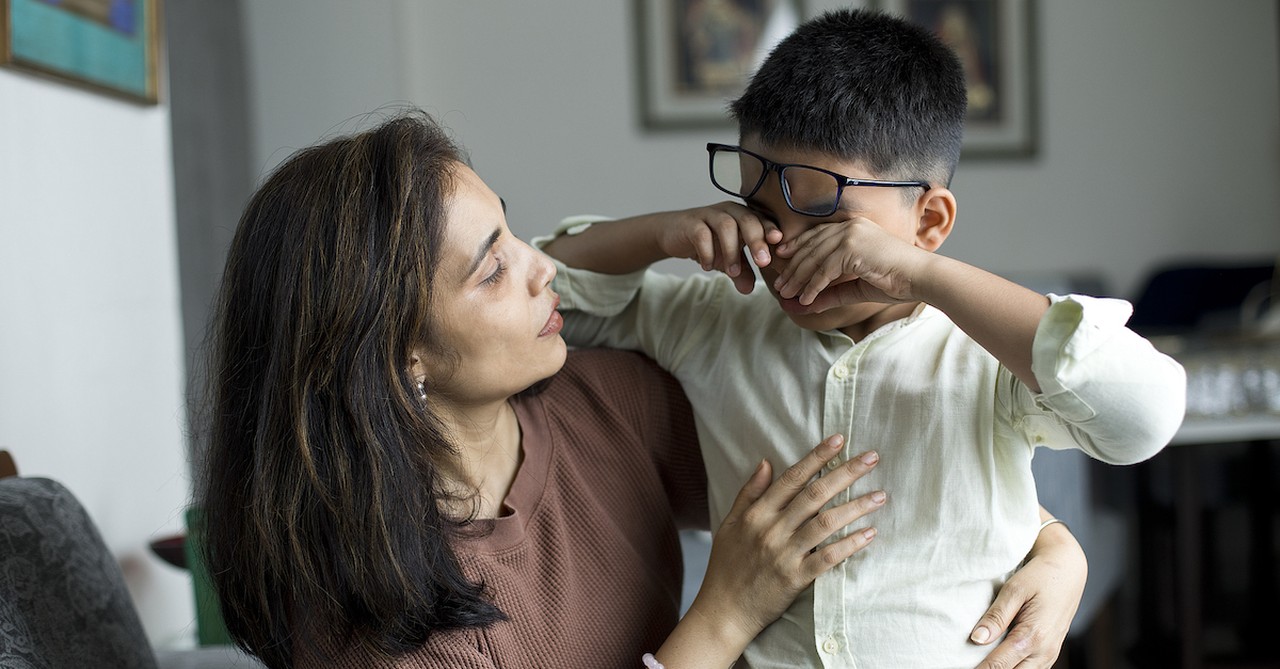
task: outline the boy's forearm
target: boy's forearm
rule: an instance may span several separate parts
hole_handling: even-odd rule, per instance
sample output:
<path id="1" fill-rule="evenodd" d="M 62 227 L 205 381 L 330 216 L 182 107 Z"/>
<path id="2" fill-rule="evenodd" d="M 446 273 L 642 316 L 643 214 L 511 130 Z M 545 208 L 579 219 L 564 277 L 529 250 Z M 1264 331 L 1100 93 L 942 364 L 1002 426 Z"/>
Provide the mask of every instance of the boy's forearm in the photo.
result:
<path id="1" fill-rule="evenodd" d="M 656 262 L 668 257 L 660 248 L 656 232 L 658 213 L 630 218 L 598 222 L 576 234 L 562 234 L 541 248 L 544 252 L 571 267 L 607 274 L 626 274 L 643 269 Z"/>
<path id="2" fill-rule="evenodd" d="M 1047 297 L 981 269 L 941 255 L 932 254 L 929 259 L 929 269 L 912 288 L 916 296 L 947 314 L 956 325 L 994 356 L 1033 392 L 1039 392 L 1040 388 L 1032 370 L 1032 351 L 1038 325 L 1051 304 Z"/>

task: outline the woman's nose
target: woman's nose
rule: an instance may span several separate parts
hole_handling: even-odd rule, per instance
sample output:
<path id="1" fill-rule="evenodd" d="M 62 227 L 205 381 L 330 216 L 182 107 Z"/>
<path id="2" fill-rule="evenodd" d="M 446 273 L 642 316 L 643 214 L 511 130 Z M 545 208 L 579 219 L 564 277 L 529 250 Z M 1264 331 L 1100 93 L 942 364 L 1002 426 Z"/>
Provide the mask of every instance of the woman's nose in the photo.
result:
<path id="1" fill-rule="evenodd" d="M 548 256 L 540 251 L 530 248 L 532 260 L 530 274 L 530 289 L 533 294 L 541 293 L 549 285 L 556 275 L 557 271 L 555 265 Z"/>

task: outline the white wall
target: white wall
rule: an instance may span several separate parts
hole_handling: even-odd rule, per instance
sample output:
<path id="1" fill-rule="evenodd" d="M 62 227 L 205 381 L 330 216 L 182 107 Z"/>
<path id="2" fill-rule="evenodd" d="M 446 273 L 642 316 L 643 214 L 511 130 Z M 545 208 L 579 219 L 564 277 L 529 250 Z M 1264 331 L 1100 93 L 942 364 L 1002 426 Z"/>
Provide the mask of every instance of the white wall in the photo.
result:
<path id="1" fill-rule="evenodd" d="M 186 573 L 159 561 L 147 547 L 152 539 L 182 531 L 189 486 L 184 458 L 183 377 L 174 236 L 168 110 L 164 106 L 144 107 L 7 70 L 0 70 L 0 293 L 0 447 L 12 451 L 22 475 L 51 477 L 65 484 L 84 504 L 119 560 L 152 643 L 167 645 L 190 633 L 193 617 L 191 586 Z"/>
<path id="2" fill-rule="evenodd" d="M 1280 114 L 1276 4 L 1270 0 L 1040 1 L 1037 5 L 1040 153 L 1032 160 L 964 162 L 953 185 L 961 202 L 958 227 L 943 252 L 1001 273 L 1097 271 L 1117 294 L 1131 295 L 1143 271 L 1160 261 L 1190 255 L 1217 257 L 1275 254 L 1280 247 Z M 342 121 L 388 101 L 409 99 L 443 119 L 470 151 L 478 172 L 507 200 L 512 227 L 523 236 L 544 232 L 562 215 L 587 212 L 617 215 L 691 206 L 718 199 L 705 175 L 703 142 L 733 140 L 734 130 L 647 133 L 638 126 L 633 1 L 562 0 L 558 2 L 419 0 L 369 0 L 357 12 L 334 0 L 249 0 L 248 22 L 258 153 L 264 168 Z M 838 0 L 810 0 L 810 8 L 838 6 Z"/>

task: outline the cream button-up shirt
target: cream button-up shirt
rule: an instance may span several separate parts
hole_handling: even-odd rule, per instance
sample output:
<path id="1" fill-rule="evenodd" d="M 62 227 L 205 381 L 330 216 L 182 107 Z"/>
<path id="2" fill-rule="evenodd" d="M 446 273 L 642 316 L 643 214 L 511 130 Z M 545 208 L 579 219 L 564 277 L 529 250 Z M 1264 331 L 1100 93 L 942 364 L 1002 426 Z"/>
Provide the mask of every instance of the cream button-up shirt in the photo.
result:
<path id="1" fill-rule="evenodd" d="M 844 460 L 873 449 L 882 454 L 878 467 L 833 501 L 833 505 L 881 488 L 891 501 L 867 521 L 879 530 L 875 543 L 824 575 L 748 647 L 740 667 L 973 668 L 992 648 L 968 643 L 968 635 L 999 589 L 1029 551 L 1039 526 L 1037 496 L 1030 466 L 1035 447 L 1076 448 L 1108 463 L 1132 463 L 1151 457 L 1167 443 L 1179 426 L 1184 412 L 1185 378 L 1181 367 L 1124 326 L 1132 310 L 1126 301 L 1054 295 L 1034 341 L 1033 370 L 1043 392 L 1034 394 L 938 310 L 921 304 L 910 317 L 883 326 L 858 343 L 840 333 L 800 329 L 785 316 L 763 285 L 743 297 L 723 275 L 673 276 L 652 271 L 616 276 L 575 270 L 558 263 L 554 284 L 567 322 L 563 334 L 568 344 L 642 350 L 679 379 L 692 404 L 707 473 L 712 527 L 719 526 L 740 488 L 763 457 L 779 468 L 801 459 L 824 435 L 845 434 Z M 560 231 L 591 220 L 568 219 Z"/>

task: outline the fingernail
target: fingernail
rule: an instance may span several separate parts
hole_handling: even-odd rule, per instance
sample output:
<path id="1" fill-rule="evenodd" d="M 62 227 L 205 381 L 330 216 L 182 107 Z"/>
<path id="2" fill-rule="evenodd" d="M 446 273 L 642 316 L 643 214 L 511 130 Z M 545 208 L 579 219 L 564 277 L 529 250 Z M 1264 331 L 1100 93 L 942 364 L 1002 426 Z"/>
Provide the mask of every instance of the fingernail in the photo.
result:
<path id="1" fill-rule="evenodd" d="M 728 274 L 731 276 L 736 276 L 739 272 L 740 268 L 738 264 L 731 264 L 728 269 Z"/>
<path id="2" fill-rule="evenodd" d="M 883 504 L 887 497 L 886 493 L 882 491 L 877 491 L 872 493 L 871 498 L 874 503 L 879 504 Z"/>
<path id="3" fill-rule="evenodd" d="M 879 456 L 877 452 L 873 451 L 869 451 L 858 457 L 865 465 L 873 465 L 878 462 Z"/>
<path id="4" fill-rule="evenodd" d="M 987 642 L 990 637 L 990 632 L 985 626 L 979 626 L 972 631 L 970 639 L 976 644 L 983 644 Z"/>
<path id="5" fill-rule="evenodd" d="M 871 541 L 876 535 L 876 530 L 873 528 L 869 528 L 862 533 L 862 535 L 866 541 Z"/>
<path id="6" fill-rule="evenodd" d="M 755 254 L 755 258 L 757 262 L 762 263 L 767 263 L 769 259 L 769 255 L 767 251 L 763 249 L 759 249 Z"/>

